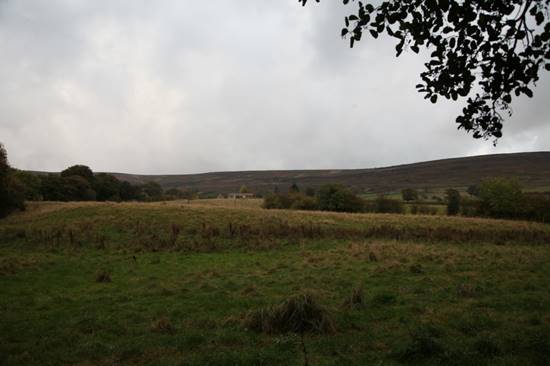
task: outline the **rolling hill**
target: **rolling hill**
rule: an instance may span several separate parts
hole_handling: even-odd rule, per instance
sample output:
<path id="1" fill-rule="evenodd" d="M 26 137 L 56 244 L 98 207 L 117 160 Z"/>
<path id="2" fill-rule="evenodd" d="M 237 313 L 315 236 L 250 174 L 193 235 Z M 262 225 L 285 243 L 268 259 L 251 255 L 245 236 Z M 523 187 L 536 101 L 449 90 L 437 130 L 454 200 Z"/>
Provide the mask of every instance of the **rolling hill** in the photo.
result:
<path id="1" fill-rule="evenodd" d="M 237 191 L 244 184 L 253 192 L 267 192 L 277 187 L 282 191 L 287 189 L 292 183 L 296 183 L 301 187 L 317 187 L 329 183 L 338 183 L 353 187 L 358 192 L 371 192 L 375 193 L 397 191 L 405 187 L 433 189 L 453 187 L 463 187 L 478 183 L 485 178 L 499 176 L 517 178 L 526 189 L 550 190 L 550 152 L 521 153 L 486 155 L 438 160 L 379 168 L 335 170 L 294 170 L 221 172 L 198 174 L 172 175 L 139 175 L 119 173 L 111 173 L 121 180 L 136 184 L 152 181 L 158 182 L 165 189 L 171 188 L 190 189 L 202 192 L 225 193 Z"/>

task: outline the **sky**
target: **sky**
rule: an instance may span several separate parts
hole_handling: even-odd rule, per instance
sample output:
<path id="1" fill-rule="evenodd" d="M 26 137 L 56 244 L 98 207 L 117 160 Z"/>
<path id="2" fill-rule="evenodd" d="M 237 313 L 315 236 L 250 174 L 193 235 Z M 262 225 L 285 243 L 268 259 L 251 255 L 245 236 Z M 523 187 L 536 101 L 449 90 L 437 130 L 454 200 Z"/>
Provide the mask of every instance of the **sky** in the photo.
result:
<path id="1" fill-rule="evenodd" d="M 522 97 L 513 101 L 513 116 L 505 121 L 504 136 L 494 148 L 492 141 L 476 140 L 456 127 L 455 120 L 465 101 L 429 103 L 415 89 L 425 58 L 410 52 L 395 58 L 394 41 L 388 38 L 367 39 L 352 49 L 339 37 L 344 15 L 355 11 L 354 5 L 343 6 L 340 1 L 313 2 L 304 8 L 295 0 L 198 0 L 0 0 L 0 141 L 7 148 L 10 165 L 24 170 L 59 171 L 73 164 L 86 164 L 96 171 L 123 172 L 139 174 L 171 174 L 245 170 L 370 168 L 444 158 L 499 153 L 550 150 L 550 73 L 544 71 L 533 98 Z"/>

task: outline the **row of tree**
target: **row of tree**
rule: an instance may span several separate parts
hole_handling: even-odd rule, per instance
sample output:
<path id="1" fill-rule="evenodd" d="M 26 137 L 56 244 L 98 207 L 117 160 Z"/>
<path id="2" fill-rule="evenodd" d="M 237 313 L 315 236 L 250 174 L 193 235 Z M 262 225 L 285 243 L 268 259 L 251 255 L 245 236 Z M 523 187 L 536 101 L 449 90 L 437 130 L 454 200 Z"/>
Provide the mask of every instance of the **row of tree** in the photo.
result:
<path id="1" fill-rule="evenodd" d="M 462 195 L 457 189 L 447 189 L 445 196 L 446 211 L 448 215 L 457 215 L 532 220 L 543 222 L 550 222 L 550 193 L 524 193 L 517 180 L 502 178 L 485 179 L 479 186 L 471 186 L 468 190 L 468 195 Z M 302 194 L 294 184 L 288 193 L 273 193 L 264 197 L 263 208 L 275 209 L 320 210 L 324 211 L 349 212 L 405 213 L 404 201 L 411 202 L 418 199 L 417 191 L 409 189 L 402 191 L 403 201 L 389 198 L 382 195 L 373 200 L 366 200 L 356 195 L 348 188 L 342 185 L 323 185 L 316 193 Z M 438 211 L 432 206 L 418 203 L 411 206 L 410 213 L 427 214 L 434 214 Z"/>
<path id="2" fill-rule="evenodd" d="M 74 165 L 57 174 L 36 174 L 14 169 L 9 165 L 5 148 L 0 143 L 0 217 L 4 217 L 14 210 L 25 210 L 25 201 L 152 201 L 176 199 L 193 199 L 197 193 L 175 189 L 170 189 L 165 192 L 157 182 L 148 182 L 144 184 L 136 185 L 117 179 L 114 175 L 105 173 L 95 173 L 88 167 L 84 165 Z"/>
<path id="3" fill-rule="evenodd" d="M 150 201 L 163 199 L 163 189 L 157 182 L 149 182 L 142 185 L 133 185 L 126 181 L 121 181 L 111 174 L 103 173 L 94 174 L 89 167 L 82 165 L 74 165 L 64 170 L 59 174 L 38 175 L 22 171 L 15 171 L 14 176 L 22 184 L 24 199 L 29 200 L 60 201 L 129 201 L 133 200 Z"/>

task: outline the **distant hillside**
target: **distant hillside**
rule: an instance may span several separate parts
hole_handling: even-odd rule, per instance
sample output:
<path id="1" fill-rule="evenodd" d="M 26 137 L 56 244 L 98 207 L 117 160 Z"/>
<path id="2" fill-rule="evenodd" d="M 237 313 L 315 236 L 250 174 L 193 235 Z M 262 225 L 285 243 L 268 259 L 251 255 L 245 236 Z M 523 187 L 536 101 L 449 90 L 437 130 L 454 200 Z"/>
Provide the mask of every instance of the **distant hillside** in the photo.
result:
<path id="1" fill-rule="evenodd" d="M 462 187 L 478 183 L 485 178 L 499 176 L 518 178 L 525 188 L 550 190 L 550 152 L 534 152 L 477 156 L 471 157 L 446 159 L 380 168 L 344 170 L 296 170 L 224 172 L 182 175 L 137 175 L 118 173 L 112 173 L 119 179 L 128 181 L 135 184 L 155 181 L 165 188 L 193 189 L 202 192 L 228 193 L 237 191 L 243 184 L 255 192 L 267 192 L 277 187 L 284 192 L 294 181 L 301 187 L 317 187 L 329 183 L 339 183 L 353 187 L 357 192 L 387 192 L 396 191 L 407 187 L 432 189 L 454 187 Z"/>

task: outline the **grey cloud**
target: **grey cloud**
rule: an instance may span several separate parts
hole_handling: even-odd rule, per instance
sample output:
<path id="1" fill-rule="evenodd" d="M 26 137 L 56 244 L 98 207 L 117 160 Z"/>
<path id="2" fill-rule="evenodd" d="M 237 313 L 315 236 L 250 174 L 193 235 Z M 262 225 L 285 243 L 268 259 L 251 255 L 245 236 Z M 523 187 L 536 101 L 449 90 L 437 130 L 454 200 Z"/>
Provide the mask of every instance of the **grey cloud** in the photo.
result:
<path id="1" fill-rule="evenodd" d="M 532 100 L 519 99 L 514 105 L 514 116 L 506 123 L 505 136 L 495 149 L 490 142 L 476 141 L 456 128 L 453 121 L 463 105 L 443 102 L 436 105 L 426 102 L 414 89 L 423 66 L 423 58 L 408 53 L 396 60 L 393 41 L 386 39 L 368 40 L 352 50 L 338 37 L 343 17 L 350 9 L 327 1 L 303 8 L 295 0 L 258 2 L 254 0 L 193 2 L 187 1 L 82 1 L 17 0 L 0 2 L 0 41 L 4 56 L 0 61 L 0 141 L 6 144 L 11 164 L 24 169 L 58 170 L 75 163 L 89 164 L 94 170 L 145 173 L 182 173 L 250 169 L 347 168 L 369 167 L 472 154 L 532 150 L 550 150 L 550 140 L 548 96 L 550 81 L 545 74 Z"/>

